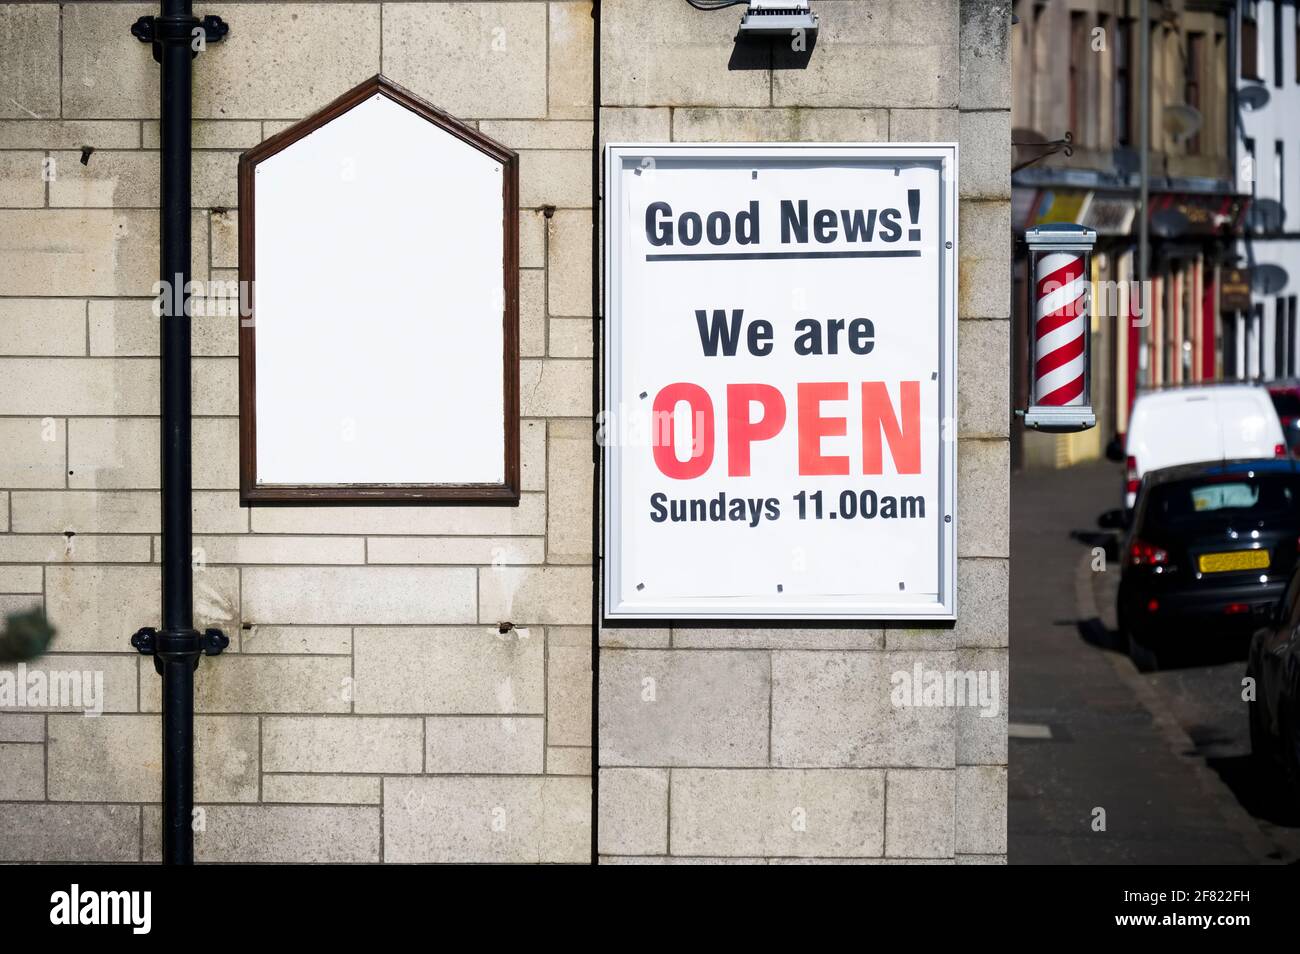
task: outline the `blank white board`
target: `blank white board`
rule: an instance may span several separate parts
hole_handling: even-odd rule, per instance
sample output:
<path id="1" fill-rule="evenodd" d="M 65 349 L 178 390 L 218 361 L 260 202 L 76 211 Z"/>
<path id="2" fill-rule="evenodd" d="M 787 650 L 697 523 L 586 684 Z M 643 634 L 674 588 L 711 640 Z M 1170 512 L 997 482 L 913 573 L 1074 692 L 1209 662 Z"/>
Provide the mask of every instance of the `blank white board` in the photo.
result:
<path id="1" fill-rule="evenodd" d="M 252 278 L 252 319 L 240 335 L 244 395 L 244 496 L 249 499 L 313 499 L 518 500 L 517 430 L 516 173 L 513 154 L 378 78 L 244 157 L 240 183 L 250 221 L 241 223 L 241 278 Z"/>

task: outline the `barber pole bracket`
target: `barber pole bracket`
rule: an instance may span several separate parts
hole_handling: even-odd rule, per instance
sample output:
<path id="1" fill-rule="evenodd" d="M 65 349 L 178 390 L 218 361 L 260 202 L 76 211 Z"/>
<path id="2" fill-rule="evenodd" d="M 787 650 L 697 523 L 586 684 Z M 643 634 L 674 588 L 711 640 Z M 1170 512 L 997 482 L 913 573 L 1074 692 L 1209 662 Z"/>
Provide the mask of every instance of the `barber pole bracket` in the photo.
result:
<path id="1" fill-rule="evenodd" d="M 1095 426 L 1096 418 L 1090 401 L 1090 333 L 1091 303 L 1090 255 L 1096 240 L 1096 231 L 1072 224 L 1038 226 L 1026 231 L 1030 268 L 1029 376 L 1031 397 L 1029 408 L 1021 412 L 1026 427 L 1046 432 L 1065 433 L 1087 430 Z"/>

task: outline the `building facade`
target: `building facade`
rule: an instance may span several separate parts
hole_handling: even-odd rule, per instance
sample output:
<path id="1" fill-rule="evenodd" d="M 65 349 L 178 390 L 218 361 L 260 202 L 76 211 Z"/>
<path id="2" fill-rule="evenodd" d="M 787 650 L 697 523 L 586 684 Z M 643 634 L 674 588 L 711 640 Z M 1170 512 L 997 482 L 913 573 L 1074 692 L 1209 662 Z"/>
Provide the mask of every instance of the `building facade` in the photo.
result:
<path id="1" fill-rule="evenodd" d="M 1233 324 L 1223 320 L 1219 299 L 1223 270 L 1235 265 L 1235 238 L 1243 228 L 1250 197 L 1240 192 L 1235 171 L 1234 96 L 1237 32 L 1234 3 L 1175 0 L 1150 2 L 1150 269 L 1149 308 L 1138 297 L 1140 75 L 1138 0 L 1023 0 L 1014 4 L 1019 20 L 1013 45 L 1015 171 L 1013 175 L 1013 227 L 1018 234 L 1035 225 L 1067 221 L 1094 228 L 1099 236 L 1093 258 L 1092 395 L 1100 426 L 1076 435 L 1025 434 L 1015 453 L 1018 465 L 1059 466 L 1098 456 L 1110 436 L 1126 431 L 1128 413 L 1138 388 L 1218 380 L 1223 374 L 1223 337 Z M 1013 299 L 1017 329 L 1017 407 L 1027 399 L 1027 297 L 1024 249 L 1018 242 Z M 1068 132 L 1071 156 L 1061 146 Z"/>
<path id="2" fill-rule="evenodd" d="M 238 487 L 237 318 L 194 318 L 195 624 L 224 628 L 233 644 L 196 673 L 196 859 L 201 862 L 587 862 L 591 843 L 591 318 L 592 10 L 590 2 L 442 3 L 198 3 L 196 14 L 218 13 L 232 32 L 194 61 L 193 279 L 201 282 L 236 279 L 238 155 L 379 72 L 520 153 L 519 259 L 522 495 L 518 507 L 240 507 Z M 158 270 L 158 66 L 129 28 L 157 4 L 39 3 L 0 6 L 4 257 L 0 264 L 0 497 L 0 574 L 5 609 L 41 603 L 58 631 L 51 652 L 28 666 L 52 672 L 103 671 L 104 715 L 0 711 L 0 859 L 129 862 L 160 857 L 160 682 L 151 660 L 129 652 L 132 631 L 159 622 L 158 324 L 149 301 Z"/>
<path id="3" fill-rule="evenodd" d="M 1005 861 L 1011 185 L 1010 3 L 1005 0 L 816 0 L 823 28 L 807 52 L 736 44 L 739 9 L 706 13 L 677 0 L 196 3 L 230 23 L 231 34 L 195 60 L 193 274 L 201 282 L 237 278 L 238 155 L 380 72 L 519 154 L 520 428 L 522 491 L 519 506 L 240 506 L 236 319 L 194 319 L 195 625 L 221 626 L 233 639 L 226 655 L 202 661 L 196 679 L 196 859 L 202 862 L 679 862 L 707 860 L 993 863 Z M 597 118 L 600 141 L 956 142 L 960 144 L 959 420 L 950 423 L 958 460 L 958 618 L 955 626 L 713 629 L 669 624 L 595 631 L 594 381 L 599 241 L 593 241 Z M 0 4 L 0 567 L 0 610 L 43 606 L 59 635 L 24 672 L 103 674 L 101 716 L 31 705 L 0 708 L 0 861 L 130 862 L 159 859 L 160 698 L 152 662 L 129 649 L 132 632 L 159 622 L 159 321 L 150 311 L 158 258 L 158 66 L 128 29 L 153 3 Z M 997 673 L 1002 691 L 995 711 L 891 708 L 890 673 L 914 668 Z M 657 707 L 643 701 L 646 678 L 659 685 Z"/>
<path id="4" fill-rule="evenodd" d="M 1300 220 L 1287 208 L 1300 194 L 1300 28 L 1296 4 L 1274 0 L 1241 3 L 1241 51 L 1237 99 L 1239 104 L 1237 188 L 1252 198 L 1252 213 L 1237 248 L 1238 260 L 1252 289 L 1249 306 L 1225 316 L 1224 375 L 1244 379 L 1290 379 L 1300 374 L 1300 339 L 1297 327 L 1297 292 L 1300 279 Z"/>
<path id="5" fill-rule="evenodd" d="M 1010 131 L 1009 3 L 979 0 L 898 0 L 815 3 L 822 25 L 809 57 L 760 47 L 757 62 L 741 70 L 734 12 L 695 12 L 673 2 L 606 0 L 601 5 L 601 135 L 607 141 L 959 142 L 958 460 L 958 620 L 955 627 L 722 628 L 697 624 L 605 629 L 600 635 L 598 847 L 602 860 L 675 862 L 708 859 L 995 863 L 1005 861 L 1007 629 L 1009 518 L 1007 381 L 1010 181 L 1006 158 Z M 925 670 L 997 674 L 1003 701 L 990 716 L 969 708 L 896 709 L 888 697 L 891 674 L 919 666 Z"/>

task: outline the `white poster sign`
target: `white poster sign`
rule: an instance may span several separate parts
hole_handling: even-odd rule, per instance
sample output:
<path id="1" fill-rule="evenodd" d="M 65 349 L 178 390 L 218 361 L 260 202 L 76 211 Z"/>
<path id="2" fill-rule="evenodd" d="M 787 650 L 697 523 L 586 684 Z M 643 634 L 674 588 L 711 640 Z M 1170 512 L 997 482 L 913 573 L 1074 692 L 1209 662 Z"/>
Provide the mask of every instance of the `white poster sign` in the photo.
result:
<path id="1" fill-rule="evenodd" d="M 604 612 L 607 619 L 950 619 L 955 618 L 957 146 L 953 145 L 634 145 L 607 147 L 605 187 L 605 404 L 600 422 L 604 459 Z"/>

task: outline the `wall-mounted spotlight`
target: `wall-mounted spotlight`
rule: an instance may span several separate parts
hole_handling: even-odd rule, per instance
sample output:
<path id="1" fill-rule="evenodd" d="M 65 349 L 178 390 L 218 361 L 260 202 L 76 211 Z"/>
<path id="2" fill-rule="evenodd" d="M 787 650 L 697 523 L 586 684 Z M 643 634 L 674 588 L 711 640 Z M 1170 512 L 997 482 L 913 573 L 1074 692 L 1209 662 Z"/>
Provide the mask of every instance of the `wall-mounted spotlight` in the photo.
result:
<path id="1" fill-rule="evenodd" d="M 692 7 L 705 12 L 721 10 L 729 7 L 748 4 L 740 25 L 740 36 L 760 37 L 787 36 L 794 34 L 815 34 L 818 29 L 818 16 L 809 11 L 809 0 L 686 0 Z"/>
<path id="2" fill-rule="evenodd" d="M 770 36 L 775 35 L 788 36 L 801 31 L 807 34 L 814 34 L 818 29 L 818 16 L 810 12 L 808 0 L 749 0 L 748 7 L 741 21 L 740 32 L 742 36 Z"/>

